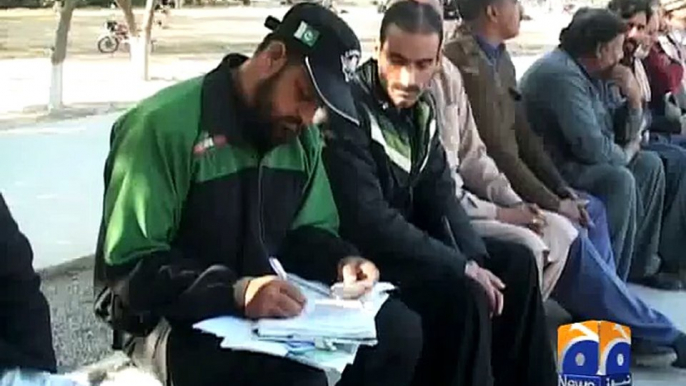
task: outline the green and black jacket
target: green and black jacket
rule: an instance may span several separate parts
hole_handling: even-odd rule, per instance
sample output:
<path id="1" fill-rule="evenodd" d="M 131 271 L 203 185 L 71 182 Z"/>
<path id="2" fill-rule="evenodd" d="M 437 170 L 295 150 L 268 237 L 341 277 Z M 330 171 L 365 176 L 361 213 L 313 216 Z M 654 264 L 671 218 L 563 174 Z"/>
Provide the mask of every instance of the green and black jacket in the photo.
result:
<path id="1" fill-rule="evenodd" d="M 354 243 L 366 257 L 373 259 L 388 277 L 387 267 L 393 267 L 404 261 L 421 268 L 421 262 L 443 260 L 442 266 L 454 266 L 463 271 L 467 260 L 482 261 L 487 255 L 485 246 L 470 224 L 469 218 L 456 198 L 455 187 L 439 137 L 433 97 L 426 92 L 412 109 L 399 110 L 393 106 L 379 80 L 377 62 L 369 60 L 358 71 L 358 78 L 353 88 L 361 123 L 359 127 L 348 124 L 343 120 L 331 116 L 324 156 L 324 160 L 341 218 L 340 236 Z M 411 276 L 413 272 L 407 270 L 401 274 Z M 403 281 L 398 278 L 388 278 L 398 282 Z"/>
<path id="2" fill-rule="evenodd" d="M 110 152 L 105 167 L 104 211 L 96 258 L 96 313 L 118 329 L 137 335 L 145 334 L 162 316 L 173 323 L 190 324 L 216 315 L 241 314 L 234 301 L 232 287 L 240 277 L 273 274 L 267 257 L 278 256 L 287 270 L 308 278 L 333 283 L 339 258 L 357 252 L 337 237 L 338 215 L 321 159 L 322 141 L 319 129 L 309 128 L 293 141 L 261 154 L 248 144 L 246 134 L 252 129 L 246 125 L 231 73 L 246 58 L 229 54 L 218 68 L 204 76 L 188 80 L 161 91 L 122 116 L 113 126 Z"/>

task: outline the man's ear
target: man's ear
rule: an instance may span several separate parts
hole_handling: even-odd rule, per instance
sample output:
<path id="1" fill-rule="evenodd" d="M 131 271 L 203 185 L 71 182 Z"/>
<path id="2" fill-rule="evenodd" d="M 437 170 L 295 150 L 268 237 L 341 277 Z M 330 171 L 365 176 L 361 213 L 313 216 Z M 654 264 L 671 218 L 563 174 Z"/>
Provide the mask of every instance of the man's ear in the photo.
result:
<path id="1" fill-rule="evenodd" d="M 381 47 L 382 46 L 380 41 L 378 38 L 375 43 L 372 56 L 374 60 L 378 61 L 380 55 Z"/>
<path id="2" fill-rule="evenodd" d="M 278 72 L 286 63 L 288 59 L 287 49 L 284 43 L 280 41 L 271 41 L 262 52 L 261 70 L 268 76 Z"/>
<path id="3" fill-rule="evenodd" d="M 486 18 L 493 21 L 498 18 L 498 12 L 497 8 L 493 5 L 488 5 L 485 10 Z"/>

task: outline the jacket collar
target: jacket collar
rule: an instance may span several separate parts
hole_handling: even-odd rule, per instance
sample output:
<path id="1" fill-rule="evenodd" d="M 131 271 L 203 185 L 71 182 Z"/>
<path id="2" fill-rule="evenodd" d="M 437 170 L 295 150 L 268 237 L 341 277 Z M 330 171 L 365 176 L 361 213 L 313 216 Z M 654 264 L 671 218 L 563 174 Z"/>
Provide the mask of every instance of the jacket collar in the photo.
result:
<path id="1" fill-rule="evenodd" d="M 373 59 L 370 59 L 363 63 L 358 70 L 357 82 L 364 92 L 364 93 L 368 95 L 367 102 L 384 110 L 394 107 L 378 75 L 378 65 L 377 61 Z"/>
<path id="2" fill-rule="evenodd" d="M 229 143 L 242 142 L 249 142 L 246 130 L 250 123 L 251 110 L 245 105 L 240 96 L 240 91 L 234 77 L 234 70 L 247 60 L 247 57 L 239 54 L 228 54 L 217 67 L 205 75 L 202 86 L 201 97 L 201 122 L 203 129 L 213 136 L 223 136 Z"/>
<path id="3" fill-rule="evenodd" d="M 486 52 L 482 48 L 477 39 L 475 32 L 468 25 L 461 25 L 456 28 L 451 39 L 445 44 L 444 51 L 445 55 L 459 67 L 463 74 L 481 75 L 482 70 L 489 68 L 494 68 L 493 63 Z M 507 53 L 503 44 L 498 57 L 499 61 Z"/>
<path id="4" fill-rule="evenodd" d="M 414 172 L 421 173 L 427 162 L 432 142 L 437 132 L 435 113 L 435 103 L 430 92 L 423 93 L 412 108 L 401 111 L 393 106 L 378 76 L 378 66 L 375 60 L 368 60 L 358 70 L 358 76 L 355 84 L 362 93 L 360 102 L 364 105 L 363 109 L 368 110 L 372 140 L 382 145 L 389 159 L 398 165 L 409 174 Z M 401 131 L 417 140 L 408 144 L 411 148 L 409 154 L 403 155 L 385 140 L 387 130 Z M 384 120 L 390 124 L 383 124 Z M 410 129 L 408 131 L 401 128 Z"/>
<path id="5" fill-rule="evenodd" d="M 505 46 L 503 42 L 497 45 L 494 45 L 478 34 L 473 34 L 474 38 L 476 42 L 479 47 L 483 52 L 491 65 L 496 66 L 505 51 Z"/>

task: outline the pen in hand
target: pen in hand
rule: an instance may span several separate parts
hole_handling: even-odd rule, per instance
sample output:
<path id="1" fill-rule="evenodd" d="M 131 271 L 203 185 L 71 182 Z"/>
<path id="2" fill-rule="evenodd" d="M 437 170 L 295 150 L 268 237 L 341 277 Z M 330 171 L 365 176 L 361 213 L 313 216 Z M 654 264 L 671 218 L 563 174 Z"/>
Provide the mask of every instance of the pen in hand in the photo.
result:
<path id="1" fill-rule="evenodd" d="M 277 258 L 271 256 L 268 260 L 271 267 L 279 278 L 285 281 L 288 281 L 288 277 L 287 273 Z"/>

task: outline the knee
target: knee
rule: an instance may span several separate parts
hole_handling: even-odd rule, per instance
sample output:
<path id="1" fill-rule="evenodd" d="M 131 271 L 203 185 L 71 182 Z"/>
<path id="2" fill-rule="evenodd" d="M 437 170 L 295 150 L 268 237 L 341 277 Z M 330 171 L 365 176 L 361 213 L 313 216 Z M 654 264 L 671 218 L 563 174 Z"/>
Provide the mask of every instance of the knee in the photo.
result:
<path id="1" fill-rule="evenodd" d="M 624 167 L 615 167 L 607 175 L 605 179 L 606 186 L 610 189 L 607 190 L 622 198 L 622 203 L 628 197 L 633 196 L 636 188 L 636 183 L 634 175 L 632 174 L 630 170 Z"/>
<path id="2" fill-rule="evenodd" d="M 650 178 L 651 181 L 657 181 L 664 180 L 665 176 L 663 163 L 659 156 L 655 152 L 649 151 L 641 151 L 636 156 L 634 161 L 636 170 L 645 178 Z"/>
<path id="3" fill-rule="evenodd" d="M 601 200 L 594 196 L 590 195 L 584 195 L 584 199 L 588 200 L 587 210 L 590 216 L 595 223 L 604 223 L 607 217 L 606 213 L 606 209 L 604 204 Z"/>
<path id="4" fill-rule="evenodd" d="M 561 237 L 572 234 L 572 235 L 577 233 L 576 228 L 572 222 L 567 218 L 557 213 L 545 211 L 544 213 L 547 226 L 551 228 L 553 237 Z"/>
<path id="5" fill-rule="evenodd" d="M 538 272 L 535 255 L 527 248 L 522 247 L 521 245 L 514 244 L 509 248 L 511 251 L 510 255 L 511 257 L 513 270 L 517 276 L 528 279 L 526 280 L 533 283 L 538 283 Z"/>
<path id="6" fill-rule="evenodd" d="M 536 257 L 529 249 L 517 244 L 512 243 L 508 243 L 507 248 L 499 251 L 498 255 L 491 255 L 492 263 L 487 267 L 504 282 L 507 287 L 506 292 L 511 294 L 514 291 L 521 294 L 540 293 L 541 291 L 539 273 L 536 262 Z"/>
<path id="7" fill-rule="evenodd" d="M 389 350 L 393 358 L 400 358 L 401 361 L 409 366 L 414 366 L 421 353 L 423 342 L 423 337 L 421 320 L 420 316 L 409 308 L 400 300 L 389 299 L 383 306 L 377 315 L 376 321 L 377 327 L 377 338 L 379 346 L 383 349 Z"/>

